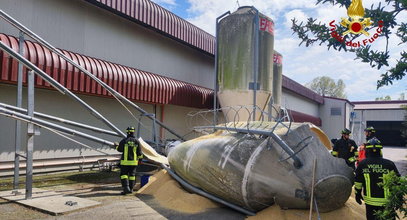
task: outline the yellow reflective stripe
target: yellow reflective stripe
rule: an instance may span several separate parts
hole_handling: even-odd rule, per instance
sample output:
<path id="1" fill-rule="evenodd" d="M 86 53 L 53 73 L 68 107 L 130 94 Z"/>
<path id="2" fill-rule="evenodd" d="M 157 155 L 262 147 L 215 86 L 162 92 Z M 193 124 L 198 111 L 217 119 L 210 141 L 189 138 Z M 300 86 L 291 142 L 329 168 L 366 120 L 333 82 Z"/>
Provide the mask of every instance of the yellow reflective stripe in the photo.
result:
<path id="1" fill-rule="evenodd" d="M 373 147 L 378 148 L 382 148 L 382 145 L 367 145 L 366 148 L 375 148 Z"/>
<path id="2" fill-rule="evenodd" d="M 384 198 L 387 199 L 388 199 L 389 193 L 390 195 L 389 188 L 387 187 L 385 187 L 383 188 L 384 192 Z M 383 182 L 385 179 L 385 177 L 389 174 L 383 174 L 382 176 Z"/>
<path id="3" fill-rule="evenodd" d="M 129 180 L 135 180 L 137 178 L 134 176 L 129 176 Z"/>
<path id="4" fill-rule="evenodd" d="M 123 165 L 135 166 L 138 165 L 138 161 L 134 160 L 130 161 L 126 160 L 128 161 L 123 160 L 122 159 L 120 164 Z"/>
<path id="5" fill-rule="evenodd" d="M 338 152 L 337 151 L 333 151 L 330 153 L 334 156 L 337 156 L 338 154 Z"/>
<path id="6" fill-rule="evenodd" d="M 375 197 L 364 196 L 364 200 L 366 204 L 370 205 L 379 206 L 383 206 L 387 203 L 387 199 L 383 198 L 373 198 Z"/>
<path id="7" fill-rule="evenodd" d="M 350 162 L 355 162 L 356 159 L 353 157 L 351 157 L 347 160 Z"/>
<path id="8" fill-rule="evenodd" d="M 133 146 L 133 150 L 134 160 L 137 160 L 137 156 L 136 152 L 137 146 Z"/>
<path id="9" fill-rule="evenodd" d="M 124 147 L 124 151 L 123 154 L 124 152 L 123 161 L 127 161 L 128 159 L 128 147 L 127 142 Z"/>
<path id="10" fill-rule="evenodd" d="M 359 156 L 359 152 L 357 150 L 354 154 L 355 156 Z"/>
<path id="11" fill-rule="evenodd" d="M 128 179 L 128 175 L 121 175 L 120 178 L 123 179 Z"/>
<path id="12" fill-rule="evenodd" d="M 363 184 L 360 182 L 355 182 L 355 189 L 362 189 Z"/>
<path id="13" fill-rule="evenodd" d="M 365 173 L 364 175 L 366 188 L 366 195 L 367 197 L 371 197 L 371 190 L 370 179 L 370 175 Z"/>

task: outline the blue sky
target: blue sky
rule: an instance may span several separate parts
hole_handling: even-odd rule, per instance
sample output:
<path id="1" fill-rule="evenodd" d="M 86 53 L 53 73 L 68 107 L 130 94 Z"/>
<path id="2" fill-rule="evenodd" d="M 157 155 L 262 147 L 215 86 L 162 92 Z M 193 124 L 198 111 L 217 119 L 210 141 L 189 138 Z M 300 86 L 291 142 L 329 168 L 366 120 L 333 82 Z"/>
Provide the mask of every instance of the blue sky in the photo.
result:
<path id="1" fill-rule="evenodd" d="M 311 47 L 299 46 L 300 40 L 291 32 L 291 19 L 304 20 L 309 17 L 313 17 L 327 25 L 333 20 L 338 24 L 342 16 L 347 18 L 347 13 L 346 8 L 341 8 L 327 4 L 319 5 L 315 5 L 316 0 L 297 0 L 293 1 L 283 0 L 191 0 L 152 0 L 155 2 L 202 29 L 213 35 L 215 34 L 215 21 L 217 17 L 227 11 L 233 12 L 238 8 L 238 4 L 241 6 L 247 5 L 254 6 L 262 13 L 273 19 L 275 23 L 275 40 L 274 49 L 283 54 L 283 74 L 302 84 L 304 84 L 319 76 L 328 76 L 336 80 L 341 79 L 345 82 L 346 86 L 345 90 L 348 100 L 353 101 L 374 100 L 375 98 L 390 95 L 393 100 L 398 99 L 401 93 L 407 93 L 407 76 L 403 80 L 395 81 L 393 85 L 384 87 L 376 91 L 376 81 L 380 78 L 380 74 L 385 72 L 387 68 L 385 67 L 380 70 L 371 68 L 368 64 L 359 62 L 354 60 L 355 56 L 351 53 L 339 52 L 332 50 L 328 51 L 324 45 L 320 46 L 315 45 Z M 391 58 L 390 63 L 394 64 L 399 53 L 406 48 L 406 45 L 398 45 L 397 38 L 392 38 L 389 44 L 389 48 L 391 52 Z M 381 50 L 386 47 L 384 38 L 379 38 L 371 44 L 374 49 Z M 377 4 L 385 1 L 371 0 L 364 0 L 363 4 L 365 8 L 370 6 L 372 3 Z M 403 21 L 407 23 L 407 12 L 401 12 L 398 17 Z M 361 40 L 365 38 L 362 35 Z M 370 34 L 374 34 L 373 30 Z"/>

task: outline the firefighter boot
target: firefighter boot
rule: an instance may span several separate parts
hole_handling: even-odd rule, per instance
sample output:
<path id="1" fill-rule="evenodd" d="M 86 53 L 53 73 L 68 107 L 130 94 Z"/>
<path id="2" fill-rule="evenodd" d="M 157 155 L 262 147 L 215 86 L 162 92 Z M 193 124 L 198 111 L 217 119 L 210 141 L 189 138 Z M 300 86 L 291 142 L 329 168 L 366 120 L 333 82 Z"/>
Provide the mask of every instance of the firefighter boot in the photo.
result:
<path id="1" fill-rule="evenodd" d="M 132 193 L 133 191 L 133 189 L 135 184 L 135 180 L 129 180 L 129 188 Z"/>
<path id="2" fill-rule="evenodd" d="M 125 195 L 131 193 L 129 186 L 129 182 L 128 179 L 122 179 L 121 182 L 123 190 L 124 191 L 120 193 L 123 195 Z"/>

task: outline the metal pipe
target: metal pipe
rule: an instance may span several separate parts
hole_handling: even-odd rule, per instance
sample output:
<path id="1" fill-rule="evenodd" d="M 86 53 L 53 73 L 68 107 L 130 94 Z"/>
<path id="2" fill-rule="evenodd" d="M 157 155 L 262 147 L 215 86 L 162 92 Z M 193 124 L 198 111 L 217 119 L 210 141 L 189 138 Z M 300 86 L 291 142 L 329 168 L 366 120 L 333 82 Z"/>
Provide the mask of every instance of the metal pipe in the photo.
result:
<path id="1" fill-rule="evenodd" d="M 35 128 L 34 124 L 28 122 L 27 127 L 27 136 L 26 159 L 26 188 L 25 199 L 32 199 L 32 186 L 33 166 L 33 158 L 34 144 Z M 34 74 L 32 70 L 28 72 L 28 102 L 27 107 L 28 105 L 27 113 L 26 117 L 31 117 L 33 116 L 34 108 Z"/>
<path id="2" fill-rule="evenodd" d="M 256 17 L 255 15 L 253 30 L 254 28 L 254 37 L 253 35 L 254 43 L 253 41 L 254 45 L 253 66 L 253 80 L 254 84 L 253 89 L 253 121 L 256 121 L 256 112 L 257 98 L 258 76 L 259 66 L 258 68 L 259 63 L 258 59 L 259 51 L 259 12 L 255 7 L 251 7 L 256 11 Z"/>
<path id="3" fill-rule="evenodd" d="M 138 106 L 116 91 L 97 77 L 81 66 L 76 63 L 64 54 L 30 30 L 21 24 L 16 20 L 0 9 L 0 16 L 12 25 L 18 29 L 24 32 L 31 37 L 46 47 L 53 52 L 57 54 L 71 64 L 77 68 L 95 81 L 108 91 L 114 96 L 120 99 L 136 109 L 140 112 L 144 114 L 149 114 Z M 182 137 L 173 131 L 158 120 L 157 119 L 157 123 L 171 133 L 182 140 L 184 140 Z M 118 133 L 125 137 L 126 135 L 119 130 Z M 146 116 L 152 120 L 155 120 L 149 115 Z"/>
<path id="4" fill-rule="evenodd" d="M 250 133 L 260 135 L 269 136 L 280 145 L 285 152 L 294 160 L 294 164 L 293 162 L 294 167 L 298 169 L 302 167 L 302 163 L 300 159 L 297 157 L 295 152 L 286 144 L 284 140 L 282 140 L 279 136 L 274 133 L 269 131 L 263 130 L 250 129 L 233 127 L 216 126 L 197 126 L 199 127 L 194 127 L 194 129 L 206 129 L 211 128 L 213 129 L 215 127 L 215 129 L 232 131 L 242 133 Z"/>
<path id="5" fill-rule="evenodd" d="M 245 209 L 241 207 L 226 201 L 220 198 L 206 192 L 190 184 L 184 180 L 174 172 L 168 167 L 166 165 L 162 164 L 162 168 L 164 168 L 170 175 L 172 177 L 188 190 L 193 191 L 193 192 L 226 206 L 242 213 L 246 215 L 253 216 L 257 214 L 253 212 Z"/>
<path id="6" fill-rule="evenodd" d="M 14 172 L 13 189 L 18 189 L 19 181 L 19 164 L 21 144 L 21 121 L 16 120 L 15 133 L 15 153 L 14 168 Z M 16 105 L 19 107 L 23 106 L 22 105 L 22 97 L 23 65 L 19 62 L 17 73 L 18 71 L 17 90 L 17 100 Z M 21 30 L 19 33 L 19 49 L 18 53 L 23 56 L 24 56 L 24 34 Z"/>
<path id="7" fill-rule="evenodd" d="M 2 42 L 0 40 L 0 45 L 1 49 L 13 57 L 18 60 L 30 69 L 31 69 L 39 76 L 44 79 L 44 80 L 55 88 L 62 93 L 67 95 L 69 96 L 78 102 L 87 109 L 97 118 L 101 120 L 107 125 L 123 137 L 127 137 L 126 136 L 121 130 L 116 127 L 99 113 L 90 106 L 85 102 L 55 80 L 36 66 L 22 56 L 17 53 Z"/>
<path id="8" fill-rule="evenodd" d="M 34 116 L 63 123 L 69 125 L 77 126 L 77 127 L 91 130 L 93 131 L 111 135 L 121 137 L 121 135 L 119 135 L 116 133 L 112 131 L 107 130 L 91 126 L 72 121 L 57 117 L 41 113 L 37 112 L 34 112 Z M 0 107 L 2 107 L 16 111 L 22 113 L 26 113 L 27 111 L 26 109 L 22 108 L 20 108 L 2 103 L 0 101 Z"/>
<path id="9" fill-rule="evenodd" d="M 93 141 L 99 143 L 109 146 L 114 146 L 114 143 L 97 137 L 92 136 L 82 132 L 77 131 L 73 129 L 67 128 L 53 123 L 32 117 L 13 111 L 7 109 L 2 107 L 0 107 L 0 113 L 3 113 L 12 118 L 21 119 L 33 122 L 37 124 L 45 126 L 62 132 L 66 134 L 77 136 Z"/>
<path id="10" fill-rule="evenodd" d="M 218 57 L 219 45 L 218 41 L 219 33 L 219 20 L 226 16 L 230 14 L 230 11 L 228 11 L 216 18 L 216 35 L 215 40 L 216 38 L 215 45 L 216 52 L 215 50 L 215 66 L 214 85 L 214 105 L 213 110 L 214 116 L 213 123 L 214 127 L 216 125 L 218 120 L 217 117 L 217 105 L 218 105 L 217 101 L 218 83 L 218 67 L 219 69 L 218 62 Z"/>

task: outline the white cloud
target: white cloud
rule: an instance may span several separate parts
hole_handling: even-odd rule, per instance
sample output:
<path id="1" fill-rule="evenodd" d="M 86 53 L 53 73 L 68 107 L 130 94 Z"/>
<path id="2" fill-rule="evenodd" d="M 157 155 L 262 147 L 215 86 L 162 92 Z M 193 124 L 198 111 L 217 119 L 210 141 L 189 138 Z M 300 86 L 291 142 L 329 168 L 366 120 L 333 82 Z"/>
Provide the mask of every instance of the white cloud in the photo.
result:
<path id="1" fill-rule="evenodd" d="M 300 40 L 294 35 L 292 35 L 291 24 L 291 18 L 295 18 L 301 21 L 307 20 L 308 16 L 313 17 L 327 25 L 330 21 L 335 20 L 338 24 L 342 17 L 347 17 L 347 10 L 343 7 L 334 6 L 330 4 L 323 4 L 315 5 L 316 0 L 298 0 L 294 1 L 280 0 L 239 0 L 240 6 L 254 6 L 262 13 L 273 19 L 276 27 L 274 48 L 283 55 L 283 73 L 299 83 L 304 84 L 319 76 L 328 76 L 336 80 L 340 79 L 344 80 L 346 87 L 346 91 L 349 100 L 373 100 L 377 97 L 389 95 L 395 96 L 406 89 L 407 79 L 396 83 L 391 87 L 386 87 L 376 90 L 376 82 L 380 78 L 380 74 L 386 72 L 386 67 L 379 71 L 368 64 L 354 60 L 354 54 L 329 50 L 324 46 L 319 46 L 315 45 L 310 47 L 298 46 Z M 204 1 L 200 0 L 187 0 L 190 4 L 188 11 L 189 18 L 187 20 L 204 30 L 214 35 L 215 29 L 216 18 L 227 11 L 234 12 L 238 7 L 236 0 L 208 0 Z M 393 35 L 389 42 L 389 47 L 393 57 L 398 57 L 399 52 L 406 48 L 398 45 L 399 41 L 395 41 Z M 383 50 L 385 47 L 385 40 L 383 37 L 376 40 L 372 45 L 373 49 Z M 364 8 L 369 7 L 373 3 L 377 4 L 377 0 L 363 0 Z M 391 58 L 391 64 L 395 64 L 395 59 Z M 404 16 L 403 20 L 407 20 L 407 16 Z M 401 12 L 405 15 L 407 12 Z"/>
<path id="2" fill-rule="evenodd" d="M 294 10 L 292 10 L 285 14 L 285 27 L 290 28 L 292 25 L 292 19 L 294 19 L 294 18 L 299 22 L 306 22 L 309 16 L 305 14 L 302 10 L 296 9 Z"/>
<path id="3" fill-rule="evenodd" d="M 176 4 L 175 0 L 150 0 L 160 5 L 164 4 L 171 5 L 175 6 Z"/>

